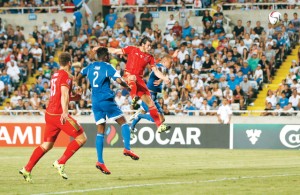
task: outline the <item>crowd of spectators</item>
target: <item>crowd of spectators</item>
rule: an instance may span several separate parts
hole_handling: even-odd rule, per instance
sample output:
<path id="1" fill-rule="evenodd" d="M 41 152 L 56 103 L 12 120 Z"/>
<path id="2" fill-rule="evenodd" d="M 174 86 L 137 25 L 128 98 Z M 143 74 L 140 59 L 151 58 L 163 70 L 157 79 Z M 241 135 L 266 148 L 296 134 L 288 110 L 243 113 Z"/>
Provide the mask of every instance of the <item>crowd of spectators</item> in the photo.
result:
<path id="1" fill-rule="evenodd" d="M 8 8 L 9 9 L 4 9 L 0 11 L 0 13 L 4 14 L 6 13 L 10 14 L 37 13 L 50 13 L 59 13 L 63 12 L 68 13 L 72 13 L 74 10 L 74 3 L 70 0 L 4 0 L 0 1 L 0 7 Z M 56 7 L 52 9 L 44 9 L 38 7 Z M 16 9 L 18 8 L 25 8 L 23 9 Z"/>
<path id="2" fill-rule="evenodd" d="M 5 103 L 4 108 L 9 115 L 11 110 L 43 110 L 47 105 L 50 95 L 50 75 L 59 68 L 53 57 L 58 46 L 63 51 L 69 52 L 73 55 L 72 73 L 75 79 L 82 68 L 95 59 L 90 49 L 97 45 L 119 48 L 123 48 L 129 45 L 137 45 L 141 36 L 149 36 L 152 41 L 152 53 L 158 63 L 163 55 L 168 54 L 172 55 L 175 50 L 180 50 L 177 58 L 173 59 L 173 67 L 166 71 L 172 83 L 163 86 L 163 92 L 159 100 L 165 115 L 194 115 L 198 110 L 200 115 L 215 115 L 218 108 L 224 98 L 228 100 L 229 104 L 237 106 L 237 109 L 244 109 L 252 102 L 263 83 L 271 82 L 275 72 L 285 57 L 297 43 L 300 23 L 297 13 L 292 16 L 285 15 L 282 25 L 274 26 L 269 24 L 268 28 L 261 27 L 260 21 L 251 22 L 239 20 L 232 30 L 224 29 L 223 20 L 222 6 L 218 6 L 216 11 L 213 15 L 208 11 L 204 11 L 202 21 L 197 23 L 189 23 L 190 11 L 183 5 L 176 17 L 171 13 L 163 28 L 153 23 L 153 19 L 146 5 L 140 18 L 136 18 L 136 14 L 133 7 L 123 18 L 116 14 L 113 9 L 104 17 L 100 12 L 95 16 L 94 20 L 84 24 L 81 12 L 74 12 L 74 21 L 69 21 L 66 16 L 61 24 L 57 24 L 55 20 L 45 21 L 40 26 L 36 26 L 26 39 L 21 26 L 8 25 L 4 27 L 0 24 L 0 72 L 0 103 L 6 98 L 10 98 L 10 102 Z M 82 100 L 75 102 L 70 102 L 70 113 L 82 115 L 91 115 L 91 92 L 89 88 L 89 84 L 84 78 L 74 85 L 74 90 L 82 90 Z M 116 101 L 123 111 L 132 110 L 129 92 L 113 83 L 112 87 L 116 92 Z M 110 62 L 122 76 L 126 61 L 125 56 L 112 55 Z M 34 74 L 37 82 L 28 83 L 28 78 Z M 144 79 L 148 79 L 150 69 L 146 69 Z M 203 32 L 197 30 L 199 26 L 203 26 Z M 294 66 L 298 70 L 299 61 Z M 299 75 L 299 71 L 295 71 L 295 75 Z"/>

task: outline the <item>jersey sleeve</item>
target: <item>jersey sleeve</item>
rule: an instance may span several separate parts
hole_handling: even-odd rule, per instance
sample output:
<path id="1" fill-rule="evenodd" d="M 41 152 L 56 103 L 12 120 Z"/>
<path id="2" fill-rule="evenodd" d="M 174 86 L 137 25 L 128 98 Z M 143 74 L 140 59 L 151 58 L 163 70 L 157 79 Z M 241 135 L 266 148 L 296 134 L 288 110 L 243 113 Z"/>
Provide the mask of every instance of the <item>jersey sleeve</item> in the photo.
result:
<path id="1" fill-rule="evenodd" d="M 115 68 L 109 64 L 107 66 L 106 72 L 106 76 L 112 78 L 113 80 L 117 80 L 116 79 L 121 77 L 121 75 L 117 72 Z"/>
<path id="2" fill-rule="evenodd" d="M 70 76 L 66 73 L 67 74 L 62 74 L 61 77 L 59 85 L 61 86 L 65 86 L 70 89 L 72 80 L 70 80 L 72 79 L 68 77 Z"/>
<path id="3" fill-rule="evenodd" d="M 127 46 L 122 49 L 122 50 L 124 54 L 128 54 L 135 48 L 132 46 Z"/>
<path id="4" fill-rule="evenodd" d="M 151 56 L 149 62 L 149 63 L 151 67 L 152 68 L 156 66 L 155 60 L 153 56 Z"/>
<path id="5" fill-rule="evenodd" d="M 88 66 L 84 68 L 80 71 L 80 73 L 82 76 L 86 76 L 88 72 Z"/>

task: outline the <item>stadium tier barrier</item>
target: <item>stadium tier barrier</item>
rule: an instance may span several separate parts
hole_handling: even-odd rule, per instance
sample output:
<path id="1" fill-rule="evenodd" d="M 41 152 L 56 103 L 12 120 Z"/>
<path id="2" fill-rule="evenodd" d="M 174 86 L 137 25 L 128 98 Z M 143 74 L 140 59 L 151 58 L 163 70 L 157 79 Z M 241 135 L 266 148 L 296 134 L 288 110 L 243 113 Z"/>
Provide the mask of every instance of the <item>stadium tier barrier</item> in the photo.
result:
<path id="1" fill-rule="evenodd" d="M 248 7 L 250 8 L 254 6 L 256 7 L 259 6 L 271 6 L 270 9 L 274 10 L 279 9 L 283 6 L 300 6 L 299 1 L 298 3 L 282 2 L 266 2 L 262 3 L 258 2 L 253 2 L 255 3 L 226 3 L 221 5 L 224 7 L 228 7 L 232 10 L 235 9 L 239 9 L 244 7 Z"/>
<path id="2" fill-rule="evenodd" d="M 273 117 L 288 117 L 295 116 L 300 117 L 300 111 L 285 111 L 267 110 L 269 111 L 261 110 L 238 110 L 240 108 L 236 108 L 238 109 L 233 111 L 232 110 L 233 116 L 238 116 L 242 115 L 246 117 L 247 116 L 262 117 L 261 114 L 271 115 L 274 114 Z M 170 114 L 171 113 L 173 117 L 178 116 L 178 117 L 186 115 L 187 117 L 196 116 L 208 116 L 212 115 L 212 116 L 216 115 L 218 111 L 216 110 L 210 110 L 206 111 L 200 110 L 183 110 L 182 109 L 181 114 L 176 114 L 176 110 L 170 110 Z M 8 111 L 4 110 L 0 110 L 0 116 L 7 115 L 14 116 L 18 116 L 27 115 L 29 116 L 44 115 L 45 111 L 43 110 L 10 110 Z M 89 116 L 93 115 L 93 114 L 92 110 L 86 110 L 82 109 L 84 110 L 70 110 L 69 113 L 76 116 L 80 116 L 85 115 Z M 136 112 L 138 110 L 123 110 L 124 114 L 129 116 L 130 115 Z"/>
<path id="3" fill-rule="evenodd" d="M 298 117 L 248 117 L 232 116 L 232 124 L 218 124 L 216 116 L 166 116 L 166 120 L 172 127 L 170 131 L 160 134 L 156 132 L 157 127 L 152 123 L 143 121 L 135 127 L 139 130 L 131 136 L 131 144 L 133 148 L 145 147 L 152 148 L 213 148 L 236 149 L 300 149 L 300 123 Z M 45 129 L 45 125 L 43 116 L 0 116 L 0 147 L 33 147 L 42 143 L 43 135 Z M 122 135 L 120 127 L 114 122 L 108 121 L 105 132 L 105 147 L 123 147 Z M 84 147 L 94 147 L 94 143 L 96 132 L 96 127 L 92 116 L 77 116 L 75 117 L 85 130 L 88 140 Z M 69 143 L 70 137 L 63 133 L 61 133 L 57 141 L 56 146 L 60 147 L 65 146 Z"/>

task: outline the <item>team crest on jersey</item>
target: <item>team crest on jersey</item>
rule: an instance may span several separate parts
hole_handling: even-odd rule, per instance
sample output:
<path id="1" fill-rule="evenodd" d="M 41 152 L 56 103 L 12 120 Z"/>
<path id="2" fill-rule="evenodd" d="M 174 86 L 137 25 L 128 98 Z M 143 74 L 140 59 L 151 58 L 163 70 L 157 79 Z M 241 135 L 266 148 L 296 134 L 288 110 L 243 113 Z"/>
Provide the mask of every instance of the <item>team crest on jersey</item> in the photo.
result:
<path id="1" fill-rule="evenodd" d="M 72 84 L 71 83 L 71 79 L 68 79 L 67 82 L 68 85 Z"/>

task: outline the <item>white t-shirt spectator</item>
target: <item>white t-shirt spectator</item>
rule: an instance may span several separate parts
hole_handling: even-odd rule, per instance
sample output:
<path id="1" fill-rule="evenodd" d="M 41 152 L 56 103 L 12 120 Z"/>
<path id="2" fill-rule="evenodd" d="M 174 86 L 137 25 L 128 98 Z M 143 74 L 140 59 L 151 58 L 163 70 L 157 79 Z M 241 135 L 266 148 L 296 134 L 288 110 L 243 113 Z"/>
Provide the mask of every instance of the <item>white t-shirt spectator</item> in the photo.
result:
<path id="1" fill-rule="evenodd" d="M 125 104 L 121 106 L 121 110 L 124 111 L 132 110 L 130 108 L 130 104 Z"/>
<path id="2" fill-rule="evenodd" d="M 3 81 L 0 80 L 0 95 L 2 95 L 2 91 L 3 91 L 5 86 L 4 85 Z"/>
<path id="3" fill-rule="evenodd" d="M 7 73 L 11 78 L 14 82 L 19 82 L 20 76 L 19 78 L 20 71 L 18 67 L 16 66 L 10 66 L 9 68 L 8 66 Z"/>
<path id="4" fill-rule="evenodd" d="M 203 41 L 199 39 L 194 39 L 192 42 L 193 47 L 194 46 L 197 46 L 198 48 L 199 44 L 203 43 Z"/>
<path id="5" fill-rule="evenodd" d="M 98 24 L 101 28 L 104 28 L 104 23 L 102 22 L 95 21 L 93 24 L 93 28 L 96 28 Z"/>
<path id="6" fill-rule="evenodd" d="M 223 122 L 223 124 L 228 124 L 229 122 L 230 117 L 232 114 L 232 110 L 230 106 L 228 105 L 221 105 L 218 110 L 217 113 L 219 116 L 220 114 L 220 117 Z"/>
<path id="7" fill-rule="evenodd" d="M 210 107 L 207 103 L 207 105 L 202 104 L 200 108 L 201 113 L 205 115 L 208 113 L 206 112 L 210 110 Z"/>
<path id="8" fill-rule="evenodd" d="M 173 18 L 173 20 L 169 19 L 167 19 L 166 24 L 166 29 L 168 30 L 172 29 L 175 24 L 176 20 Z"/>
<path id="9" fill-rule="evenodd" d="M 144 5 L 145 4 L 145 0 L 136 0 L 136 3 L 140 6 Z"/>
<path id="10" fill-rule="evenodd" d="M 277 99 L 275 95 L 270 96 L 272 97 L 267 96 L 266 99 L 267 103 L 269 103 L 269 101 L 272 105 L 272 107 L 275 107 L 277 103 Z"/>
<path id="11" fill-rule="evenodd" d="M 263 79 L 263 73 L 262 69 L 258 70 L 259 69 L 256 69 L 254 75 L 255 80 L 256 79 L 261 78 L 259 79 Z"/>
<path id="12" fill-rule="evenodd" d="M 178 54 L 177 58 L 178 58 L 180 63 L 182 63 L 185 58 L 185 55 L 188 54 L 189 54 L 187 50 L 183 51 L 185 52 L 179 51 Z"/>
<path id="13" fill-rule="evenodd" d="M 195 105 L 196 108 L 199 109 L 201 108 L 203 100 L 203 97 L 197 98 L 199 97 L 194 97 L 192 101 L 193 105 Z"/>
<path id="14" fill-rule="evenodd" d="M 66 32 L 70 30 L 71 29 L 71 25 L 69 21 L 64 22 L 64 20 L 60 25 L 60 26 L 62 30 L 62 32 Z"/>
<path id="15" fill-rule="evenodd" d="M 22 96 L 13 96 L 10 98 L 10 102 L 11 102 L 13 107 L 14 107 L 18 104 L 18 100 L 23 98 L 20 97 Z"/>
<path id="16" fill-rule="evenodd" d="M 7 65 L 6 63 L 7 67 L 11 67 L 13 63 L 16 68 L 17 66 L 17 62 L 16 61 L 11 59 L 8 63 L 7 61 Z"/>
<path id="17" fill-rule="evenodd" d="M 30 51 L 33 55 L 34 58 L 38 60 L 38 62 L 41 62 L 42 54 L 42 49 L 40 48 L 32 48 Z M 37 54 L 39 55 L 36 55 Z"/>
<path id="18" fill-rule="evenodd" d="M 292 96 L 290 96 L 289 100 L 290 104 L 291 102 L 293 107 L 298 107 L 299 102 L 300 98 L 299 94 L 298 96 L 297 94 L 295 98 L 293 94 Z"/>

